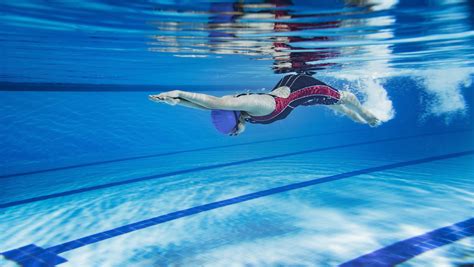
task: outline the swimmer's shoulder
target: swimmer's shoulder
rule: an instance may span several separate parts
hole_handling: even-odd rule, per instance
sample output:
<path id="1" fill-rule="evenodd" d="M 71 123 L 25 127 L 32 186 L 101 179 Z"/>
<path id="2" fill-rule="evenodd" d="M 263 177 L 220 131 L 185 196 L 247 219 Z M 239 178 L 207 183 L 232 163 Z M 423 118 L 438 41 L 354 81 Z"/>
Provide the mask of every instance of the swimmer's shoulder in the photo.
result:
<path id="1" fill-rule="evenodd" d="M 287 86 L 281 86 L 279 87 L 274 89 L 270 92 L 264 92 L 254 93 L 250 92 L 237 94 L 230 96 L 224 96 L 227 97 L 245 97 L 264 96 L 270 96 L 275 97 L 286 98 L 290 95 L 291 91 L 291 89 Z"/>
<path id="2" fill-rule="evenodd" d="M 274 89 L 269 93 L 268 94 L 276 97 L 283 98 L 287 98 L 291 93 L 291 89 L 287 86 L 281 86 Z"/>

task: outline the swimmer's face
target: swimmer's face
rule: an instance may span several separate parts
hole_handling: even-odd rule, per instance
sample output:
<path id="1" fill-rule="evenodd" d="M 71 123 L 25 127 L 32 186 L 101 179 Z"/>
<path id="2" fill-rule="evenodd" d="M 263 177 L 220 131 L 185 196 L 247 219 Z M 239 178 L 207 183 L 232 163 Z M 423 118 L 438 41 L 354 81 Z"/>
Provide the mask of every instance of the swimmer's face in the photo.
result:
<path id="1" fill-rule="evenodd" d="M 240 134 L 245 131 L 245 127 L 244 112 L 241 112 L 239 117 L 239 121 L 236 126 L 234 131 L 228 135 L 232 136 L 236 136 Z"/>

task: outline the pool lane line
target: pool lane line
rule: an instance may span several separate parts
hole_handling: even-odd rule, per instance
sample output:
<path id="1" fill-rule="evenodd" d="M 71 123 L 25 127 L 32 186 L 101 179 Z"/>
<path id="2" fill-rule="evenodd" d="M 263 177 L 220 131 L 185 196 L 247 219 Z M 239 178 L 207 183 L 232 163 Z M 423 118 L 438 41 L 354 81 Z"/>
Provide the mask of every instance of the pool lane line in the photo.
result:
<path id="1" fill-rule="evenodd" d="M 234 147 L 266 143 L 278 142 L 296 139 L 339 134 L 347 134 L 352 133 L 370 131 L 365 129 L 356 129 L 358 130 L 344 131 L 340 131 L 321 133 L 316 133 L 304 135 L 296 136 L 274 139 L 269 139 L 257 141 L 226 145 L 214 146 L 198 148 L 182 150 L 165 152 L 161 153 L 137 156 L 99 161 L 52 168 L 25 172 L 17 173 L 6 174 L 0 175 L 0 179 L 43 173 L 65 170 L 100 165 L 104 164 L 128 161 L 134 160 L 151 158 L 167 156 L 186 153 L 210 150 L 224 148 Z M 457 130 L 445 131 L 444 134 L 451 133 L 455 133 L 468 132 L 473 130 L 471 129 L 459 129 Z"/>
<path id="2" fill-rule="evenodd" d="M 366 145 L 416 138 L 440 135 L 452 133 L 453 132 L 447 133 L 427 133 L 423 134 L 399 137 L 388 138 L 361 142 L 349 144 L 339 145 L 321 148 L 317 148 L 306 150 L 261 157 L 225 163 L 210 165 L 187 169 L 152 175 L 135 178 L 104 184 L 87 187 L 66 191 L 20 200 L 2 203 L 0 203 L 0 209 L 46 200 L 66 196 L 87 192 L 123 185 L 173 176 L 201 171 L 233 166 L 279 158 L 331 150 Z"/>
<path id="3" fill-rule="evenodd" d="M 340 267 L 356 267 L 363 266 L 380 267 L 393 266 L 404 262 L 430 250 L 452 243 L 467 237 L 474 236 L 474 218 L 471 218 L 464 221 L 448 226 L 444 227 L 404 240 L 395 243 L 377 250 L 341 264 Z"/>
<path id="4" fill-rule="evenodd" d="M 181 150 L 165 152 L 154 154 L 145 155 L 114 159 L 86 163 L 46 169 L 0 175 L 0 179 L 2 179 L 20 176 L 51 172 L 85 167 L 94 166 L 111 163 L 121 162 L 134 160 L 151 158 L 167 156 L 185 153 L 203 151 L 224 148 L 258 144 L 266 143 L 270 143 L 290 140 L 304 138 L 320 136 L 340 134 L 346 134 L 356 132 L 363 132 L 369 130 L 363 129 L 356 129 L 358 130 L 345 131 L 341 131 L 321 133 L 316 133 L 304 135 L 273 139 L 259 140 L 261 141 L 246 142 L 235 144 L 205 147 L 199 148 Z M 453 131 L 458 132 L 472 131 L 472 129 L 462 129 Z"/>
<path id="5" fill-rule="evenodd" d="M 441 155 L 389 164 L 334 175 L 276 187 L 223 200 L 209 203 L 174 212 L 122 226 L 106 231 L 94 234 L 47 248 L 42 248 L 33 244 L 0 253 L 7 258 L 14 261 L 23 266 L 37 266 L 33 264 L 45 263 L 46 262 L 50 267 L 68 260 L 58 255 L 58 254 L 73 250 L 84 246 L 153 226 L 181 218 L 216 209 L 268 196 L 316 185 L 344 179 L 360 175 L 420 164 L 471 155 L 474 155 L 474 149 L 460 152 Z"/>

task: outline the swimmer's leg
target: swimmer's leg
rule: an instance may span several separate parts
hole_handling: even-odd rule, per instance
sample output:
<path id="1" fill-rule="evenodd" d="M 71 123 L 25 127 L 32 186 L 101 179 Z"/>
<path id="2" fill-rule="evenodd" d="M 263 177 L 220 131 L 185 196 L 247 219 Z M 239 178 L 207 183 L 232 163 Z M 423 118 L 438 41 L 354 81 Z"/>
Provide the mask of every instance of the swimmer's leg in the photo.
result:
<path id="1" fill-rule="evenodd" d="M 365 124 L 367 124 L 367 122 L 357 113 L 345 106 L 341 104 L 339 105 L 329 105 L 325 106 L 327 107 L 344 115 L 345 115 L 351 119 L 355 122 Z"/>
<path id="2" fill-rule="evenodd" d="M 380 124 L 380 120 L 377 117 L 364 107 L 362 105 L 355 95 L 353 93 L 346 91 L 340 91 L 341 96 L 341 100 L 339 104 L 339 105 L 343 105 L 348 108 L 349 108 L 355 112 L 361 117 L 371 126 L 376 126 Z"/>

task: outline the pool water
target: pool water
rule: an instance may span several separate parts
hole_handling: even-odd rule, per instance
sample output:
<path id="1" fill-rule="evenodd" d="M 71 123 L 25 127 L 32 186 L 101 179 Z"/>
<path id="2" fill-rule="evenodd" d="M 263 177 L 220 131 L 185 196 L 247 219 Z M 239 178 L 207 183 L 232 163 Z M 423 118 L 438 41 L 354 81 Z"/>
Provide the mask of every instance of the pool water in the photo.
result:
<path id="1" fill-rule="evenodd" d="M 426 266 L 471 266 L 474 262 L 474 137 L 473 133 L 474 5 L 469 1 L 212 1 L 141 1 L 118 3 L 97 0 L 76 2 L 5 1 L 1 3 L 0 135 L 0 266 Z M 267 125 L 249 125 L 244 133 L 236 137 L 222 135 L 213 128 L 208 112 L 151 102 L 147 98 L 149 94 L 178 89 L 221 96 L 249 91 L 268 92 L 286 73 L 315 72 L 314 76 L 337 88 L 353 91 L 384 124 L 375 128 L 356 123 L 322 106 L 300 107 L 284 120 Z"/>

